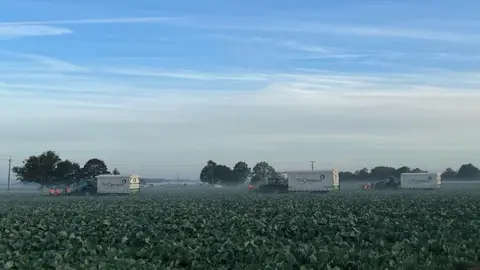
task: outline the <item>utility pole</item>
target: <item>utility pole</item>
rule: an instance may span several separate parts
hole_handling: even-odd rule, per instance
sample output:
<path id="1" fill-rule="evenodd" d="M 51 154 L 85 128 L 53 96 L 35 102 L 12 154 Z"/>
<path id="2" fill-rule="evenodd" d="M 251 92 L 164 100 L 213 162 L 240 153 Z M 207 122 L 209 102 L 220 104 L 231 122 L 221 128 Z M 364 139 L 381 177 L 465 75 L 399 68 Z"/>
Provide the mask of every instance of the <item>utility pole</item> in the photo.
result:
<path id="1" fill-rule="evenodd" d="M 8 175 L 7 182 L 8 180 L 7 189 L 9 193 L 10 190 L 10 186 L 11 170 L 11 164 L 12 162 L 11 155 L 8 160 L 9 163 L 8 168 Z"/>
<path id="2" fill-rule="evenodd" d="M 314 171 L 314 165 L 315 161 L 310 161 L 311 165 L 311 170 Z"/>

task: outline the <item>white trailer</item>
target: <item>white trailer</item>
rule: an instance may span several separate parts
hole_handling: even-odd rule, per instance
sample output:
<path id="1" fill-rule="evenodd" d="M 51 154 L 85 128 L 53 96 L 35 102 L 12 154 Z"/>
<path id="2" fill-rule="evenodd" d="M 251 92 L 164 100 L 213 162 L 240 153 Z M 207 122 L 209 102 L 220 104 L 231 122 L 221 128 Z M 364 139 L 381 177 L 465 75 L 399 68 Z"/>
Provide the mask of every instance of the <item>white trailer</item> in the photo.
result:
<path id="1" fill-rule="evenodd" d="M 133 174 L 135 175 L 100 175 L 96 177 L 97 181 L 97 193 L 102 194 L 129 194 L 138 192 L 140 189 L 140 176 Z"/>
<path id="2" fill-rule="evenodd" d="M 400 177 L 400 187 L 403 189 L 432 189 L 441 187 L 441 173 L 402 173 Z"/>
<path id="3" fill-rule="evenodd" d="M 288 181 L 288 187 L 289 191 L 294 192 L 315 192 L 324 191 L 339 190 L 339 174 L 337 170 L 321 170 L 319 171 L 307 170 L 305 171 L 288 171 L 283 173 L 286 177 Z"/>

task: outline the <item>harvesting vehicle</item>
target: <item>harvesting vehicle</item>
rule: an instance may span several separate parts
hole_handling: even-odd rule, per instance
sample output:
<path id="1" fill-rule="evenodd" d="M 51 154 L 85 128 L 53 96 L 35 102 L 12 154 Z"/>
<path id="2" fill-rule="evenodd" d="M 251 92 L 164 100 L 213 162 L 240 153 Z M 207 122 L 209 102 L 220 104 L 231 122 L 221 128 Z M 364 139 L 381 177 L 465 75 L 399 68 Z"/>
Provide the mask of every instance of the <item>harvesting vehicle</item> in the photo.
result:
<path id="1" fill-rule="evenodd" d="M 278 176 L 270 178 L 262 185 L 259 186 L 257 190 L 261 193 L 293 193 L 300 192 L 319 193 L 328 192 L 334 190 L 339 190 L 339 175 L 337 170 L 325 170 L 319 171 L 309 170 L 307 171 L 288 171 L 280 173 Z"/>
<path id="2" fill-rule="evenodd" d="M 49 195 L 57 196 L 66 195 L 77 195 L 83 192 L 88 192 L 90 188 L 91 189 L 92 189 L 92 185 L 91 181 L 87 180 L 81 180 L 79 181 L 69 185 L 58 185 L 52 186 L 49 190 Z"/>
<path id="3" fill-rule="evenodd" d="M 385 190 L 395 190 L 399 188 L 400 186 L 400 181 L 394 177 L 390 176 L 380 181 L 368 183 L 362 185 L 362 189 L 366 190 L 370 189 Z"/>
<path id="4" fill-rule="evenodd" d="M 381 181 L 366 184 L 362 185 L 362 189 L 366 190 L 371 189 L 389 190 L 406 189 L 435 189 L 441 187 L 441 177 L 440 173 L 402 173 L 399 180 L 395 177 L 388 177 Z"/>
<path id="5" fill-rule="evenodd" d="M 263 193 L 288 193 L 288 184 L 286 179 L 280 176 L 276 176 L 278 177 L 272 177 L 268 178 L 265 184 L 259 185 L 258 188 L 258 192 Z"/>
<path id="6" fill-rule="evenodd" d="M 78 196 L 101 195 L 125 195 L 139 192 L 140 186 L 140 177 L 137 175 L 100 175 L 95 178 L 90 180 L 81 180 L 70 185 L 56 186 L 50 188 L 49 195 L 58 196 Z"/>

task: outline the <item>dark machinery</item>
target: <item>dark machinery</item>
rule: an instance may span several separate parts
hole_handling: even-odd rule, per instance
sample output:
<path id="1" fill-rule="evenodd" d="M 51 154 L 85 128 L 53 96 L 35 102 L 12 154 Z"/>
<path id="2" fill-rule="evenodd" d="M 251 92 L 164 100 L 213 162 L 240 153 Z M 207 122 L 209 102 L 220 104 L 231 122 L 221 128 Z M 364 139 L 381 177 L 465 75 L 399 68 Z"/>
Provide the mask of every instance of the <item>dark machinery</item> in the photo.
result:
<path id="1" fill-rule="evenodd" d="M 386 178 L 380 181 L 375 182 L 362 185 L 362 189 L 366 190 L 370 189 L 385 190 L 394 190 L 399 189 L 400 185 L 400 181 L 397 178 L 393 177 L 386 177 Z"/>
<path id="2" fill-rule="evenodd" d="M 60 196 L 66 196 L 64 195 L 73 196 L 87 196 L 91 194 L 96 194 L 97 192 L 96 181 L 92 180 L 82 180 L 80 181 L 70 185 L 58 186 L 50 188 L 49 193 L 49 195 Z"/>
<path id="3" fill-rule="evenodd" d="M 282 177 L 271 177 L 273 178 L 268 178 L 265 184 L 258 186 L 258 192 L 263 193 L 288 193 L 288 183 L 286 179 Z"/>
<path id="4" fill-rule="evenodd" d="M 95 180 L 86 180 L 86 186 L 82 189 L 80 189 L 70 195 L 82 196 L 97 195 L 97 184 Z"/>

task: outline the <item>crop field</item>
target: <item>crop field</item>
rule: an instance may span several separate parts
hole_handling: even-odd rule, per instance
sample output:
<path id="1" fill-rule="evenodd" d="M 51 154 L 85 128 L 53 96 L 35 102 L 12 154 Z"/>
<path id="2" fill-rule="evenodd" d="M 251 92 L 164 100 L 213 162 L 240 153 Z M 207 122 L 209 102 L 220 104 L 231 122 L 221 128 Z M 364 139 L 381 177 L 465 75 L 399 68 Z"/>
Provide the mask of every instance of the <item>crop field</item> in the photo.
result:
<path id="1" fill-rule="evenodd" d="M 377 192 L 367 193 L 357 192 L 322 195 L 258 195 L 214 190 L 216 192 L 139 194 L 132 197 L 27 197 L 17 196 L 2 199 L 0 210 L 0 267 L 7 269 L 253 269 L 469 269 L 480 259 L 480 193 L 476 191 L 393 193 Z"/>

